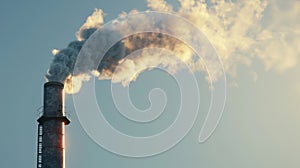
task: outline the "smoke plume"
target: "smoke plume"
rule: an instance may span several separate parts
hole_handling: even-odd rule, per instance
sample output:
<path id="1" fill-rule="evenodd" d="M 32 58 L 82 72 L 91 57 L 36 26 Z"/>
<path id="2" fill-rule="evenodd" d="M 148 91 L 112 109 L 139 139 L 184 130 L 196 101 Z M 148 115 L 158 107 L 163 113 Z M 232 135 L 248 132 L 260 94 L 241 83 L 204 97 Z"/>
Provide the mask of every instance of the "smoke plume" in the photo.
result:
<path id="1" fill-rule="evenodd" d="M 215 48 L 223 63 L 226 73 L 235 78 L 237 71 L 237 67 L 240 63 L 249 67 L 255 59 L 263 61 L 266 70 L 274 70 L 279 72 L 283 72 L 297 65 L 297 56 L 299 56 L 300 50 L 298 46 L 300 33 L 300 24 L 299 20 L 296 16 L 300 15 L 300 5 L 299 1 L 293 0 L 283 3 L 286 8 L 282 8 L 278 1 L 273 0 L 268 3 L 264 0 L 238 1 L 234 2 L 223 0 L 212 0 L 208 1 L 200 0 L 178 0 L 180 6 L 173 6 L 164 0 L 148 0 L 148 6 L 150 10 L 174 13 L 180 15 L 195 24 L 207 37 Z M 154 53 L 149 50 L 145 50 L 137 57 L 126 58 L 127 55 L 137 50 L 145 48 L 162 48 L 174 52 L 179 59 L 192 67 L 195 71 L 204 69 L 200 61 L 195 59 L 193 51 L 186 45 L 175 38 L 157 33 L 141 33 L 130 36 L 120 41 L 111 48 L 106 54 L 96 70 L 88 67 L 96 67 L 88 65 L 78 72 L 74 72 L 74 66 L 79 52 L 87 39 L 99 28 L 103 26 L 104 20 L 102 10 L 96 9 L 92 15 L 88 17 L 86 21 L 76 34 L 77 40 L 70 43 L 65 49 L 53 51 L 54 58 L 46 75 L 47 80 L 52 81 L 57 81 L 65 83 L 67 93 L 75 93 L 79 91 L 83 81 L 89 80 L 89 74 L 91 73 L 100 79 L 111 79 L 114 75 L 113 82 L 120 82 L 125 86 L 137 78 L 142 71 L 155 66 L 162 66 L 167 68 L 170 72 L 174 73 L 180 69 L 179 63 L 175 62 L 167 56 L 163 56 L 159 53 Z M 107 30 L 102 35 L 104 45 L 111 35 L 118 33 Z M 152 20 L 143 20 L 143 27 Z M 120 18 L 126 17 L 127 13 L 120 13 Z M 89 58 L 90 64 L 94 63 L 93 58 Z M 218 76 L 214 75 L 212 80 L 217 80 Z M 134 30 L 134 26 L 126 28 Z M 257 74 L 253 71 L 254 76 L 257 78 Z M 134 10 L 129 13 L 138 12 Z"/>

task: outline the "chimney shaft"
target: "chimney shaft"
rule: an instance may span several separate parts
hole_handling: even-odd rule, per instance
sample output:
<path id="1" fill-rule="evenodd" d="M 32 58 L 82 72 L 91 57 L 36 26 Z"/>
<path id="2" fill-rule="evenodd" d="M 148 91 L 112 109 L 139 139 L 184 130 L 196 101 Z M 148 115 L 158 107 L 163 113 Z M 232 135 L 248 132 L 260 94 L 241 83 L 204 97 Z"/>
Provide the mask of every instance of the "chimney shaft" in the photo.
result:
<path id="1" fill-rule="evenodd" d="M 64 113 L 64 95 L 63 90 L 64 84 L 57 82 L 47 82 L 44 86 L 44 105 L 43 114 L 38 120 L 39 124 L 38 133 L 38 159 L 37 168 L 64 168 L 64 126 L 70 123 L 70 122 Z"/>

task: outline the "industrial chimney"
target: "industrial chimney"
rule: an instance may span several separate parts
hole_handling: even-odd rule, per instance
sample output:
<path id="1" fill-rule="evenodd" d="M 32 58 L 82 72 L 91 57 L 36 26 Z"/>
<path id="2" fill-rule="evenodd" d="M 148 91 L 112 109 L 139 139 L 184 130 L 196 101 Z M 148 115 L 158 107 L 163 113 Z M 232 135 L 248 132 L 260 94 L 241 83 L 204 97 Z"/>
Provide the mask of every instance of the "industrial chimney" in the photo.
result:
<path id="1" fill-rule="evenodd" d="M 64 151 L 64 126 L 69 124 L 70 120 L 65 116 L 64 109 L 64 95 L 63 90 L 64 84 L 57 82 L 48 82 L 44 84 L 44 100 L 43 113 L 38 120 L 38 131 L 37 164 L 37 168 L 64 168 Z"/>

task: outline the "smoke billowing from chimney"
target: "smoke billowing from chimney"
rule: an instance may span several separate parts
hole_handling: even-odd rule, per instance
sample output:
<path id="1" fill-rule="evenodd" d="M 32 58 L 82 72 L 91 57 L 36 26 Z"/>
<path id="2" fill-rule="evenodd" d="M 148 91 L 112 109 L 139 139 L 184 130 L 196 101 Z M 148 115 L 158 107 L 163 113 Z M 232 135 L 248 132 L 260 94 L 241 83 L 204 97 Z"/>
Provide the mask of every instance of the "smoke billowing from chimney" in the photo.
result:
<path id="1" fill-rule="evenodd" d="M 208 2 L 191 0 L 179 0 L 179 7 L 175 10 L 173 6 L 169 4 L 164 0 L 148 0 L 148 6 L 151 10 L 174 13 L 182 16 L 189 20 L 205 34 L 217 51 L 223 63 L 226 72 L 233 77 L 236 75 L 237 64 L 242 64 L 250 66 L 255 58 L 261 59 L 267 69 L 273 69 L 281 72 L 296 65 L 295 59 L 300 52 L 298 45 L 299 43 L 299 24 L 291 25 L 287 29 L 286 24 L 276 25 L 276 23 L 281 21 L 281 18 L 276 18 L 268 25 L 263 25 L 262 20 L 266 12 L 267 2 L 263 0 L 243 1 L 234 2 L 223 0 L 216 1 L 212 0 Z M 192 66 L 194 70 L 203 70 L 202 64 L 199 60 L 195 60 L 193 51 L 186 45 L 174 38 L 162 34 L 154 33 L 141 33 L 130 36 L 122 40 L 113 46 L 106 54 L 96 69 L 89 69 L 90 66 L 82 67 L 82 71 L 77 72 L 73 72 L 75 63 L 79 52 L 85 42 L 96 30 L 104 24 L 103 13 L 100 9 L 96 9 L 92 15 L 88 17 L 86 21 L 77 33 L 77 40 L 70 43 L 65 49 L 59 50 L 53 50 L 55 55 L 46 77 L 48 81 L 56 81 L 63 82 L 67 93 L 74 93 L 79 91 L 82 81 L 89 80 L 89 74 L 91 73 L 101 79 L 111 79 L 114 72 L 114 78 L 113 82 L 120 82 L 124 85 L 127 85 L 139 75 L 131 72 L 148 69 L 151 66 L 160 65 L 165 67 L 169 67 L 170 72 L 176 72 L 180 67 L 167 57 L 163 57 L 158 53 L 150 53 L 146 51 L 139 57 L 126 59 L 125 56 L 138 49 L 155 47 L 167 49 L 175 52 L 181 60 Z M 119 33 L 106 30 L 102 35 L 101 39 L 104 45 L 109 36 Z M 273 11 L 278 13 L 276 6 L 275 0 L 271 0 L 270 16 Z M 291 13 L 297 12 L 297 4 L 292 4 Z M 121 13 L 119 22 L 126 17 L 127 13 Z M 145 18 L 143 26 L 147 26 L 147 23 L 152 21 Z M 279 47 L 288 43 L 291 44 L 285 48 Z M 285 31 L 275 31 L 274 26 L 279 29 Z M 218 76 L 212 76 L 213 80 L 217 80 Z M 183 25 L 174 25 L 174 27 L 180 27 Z M 127 28 L 134 29 L 134 25 Z M 138 12 L 134 10 L 129 13 Z M 140 24 L 138 19 L 136 25 Z M 117 65 L 121 67 L 116 70 Z M 91 65 L 94 60 L 90 60 Z"/>

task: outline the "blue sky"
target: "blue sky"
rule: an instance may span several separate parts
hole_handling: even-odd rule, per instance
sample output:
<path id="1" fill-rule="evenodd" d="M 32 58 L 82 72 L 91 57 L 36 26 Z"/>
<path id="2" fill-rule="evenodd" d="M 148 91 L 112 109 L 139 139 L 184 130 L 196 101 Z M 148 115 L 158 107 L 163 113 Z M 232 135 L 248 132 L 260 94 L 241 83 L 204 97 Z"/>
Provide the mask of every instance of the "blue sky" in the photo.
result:
<path id="1" fill-rule="evenodd" d="M 120 156 L 105 150 L 95 143 L 84 131 L 77 118 L 71 96 L 66 96 L 66 109 L 71 115 L 72 122 L 66 129 L 67 154 L 66 159 L 66 167 L 78 168 L 85 167 L 177 167 L 207 167 L 211 168 L 254 167 L 285 167 L 296 168 L 300 166 L 299 157 L 300 148 L 299 119 L 300 82 L 299 51 L 293 47 L 295 42 L 287 32 L 299 27 L 299 1 L 290 0 L 285 3 L 279 3 L 280 8 L 267 7 L 261 24 L 276 33 L 274 26 L 287 37 L 280 50 L 282 53 L 279 58 L 272 54 L 274 44 L 264 54 L 271 53 L 270 57 L 258 57 L 251 59 L 250 65 L 242 61 L 233 59 L 234 64 L 227 64 L 234 67 L 234 75 L 228 74 L 229 83 L 226 107 L 221 122 L 211 138 L 203 144 L 197 143 L 197 137 L 204 120 L 205 112 L 200 113 L 193 128 L 184 140 L 167 152 L 151 157 L 137 159 Z M 44 76 L 53 57 L 51 50 L 55 48 L 64 48 L 71 41 L 76 39 L 75 34 L 95 8 L 100 8 L 106 13 L 105 20 L 109 21 L 117 17 L 120 12 L 135 9 L 142 11 L 147 9 L 147 2 L 143 1 L 126 0 L 94 1 L 50 1 L 46 2 L 34 1 L 3 1 L 0 8 L 1 32 L 1 49 L 0 74 L 2 78 L 0 90 L 1 113 L 0 130 L 2 134 L 0 146 L 0 167 L 32 167 L 36 165 L 37 119 L 37 109 L 42 106 Z M 166 84 L 171 80 L 156 71 L 143 73 L 134 84 L 133 99 L 141 109 L 147 105 L 140 98 L 146 97 L 150 86 L 149 81 L 158 75 L 162 75 L 161 87 L 172 93 L 175 86 Z M 113 113 L 106 113 L 107 118 L 118 127 L 130 133 L 135 125 L 124 124 L 120 117 L 115 114 L 115 110 L 110 99 L 108 88 L 109 81 L 97 81 L 99 103 L 103 102 L 103 108 Z M 203 79 L 203 93 L 204 97 L 210 94 Z M 156 128 L 140 127 L 136 130 L 142 132 L 141 128 L 151 131 L 157 131 Z M 173 111 L 177 101 L 175 95 L 174 104 L 169 106 L 169 111 Z M 291 6 L 296 6 L 290 13 L 286 8 Z M 204 112 L 209 102 L 204 99 Z M 178 5 L 175 0 L 168 2 Z M 232 37 L 237 37 L 233 34 L 228 34 Z M 264 47 L 270 47 L 264 44 L 260 44 Z M 283 69 L 280 65 L 286 65 Z"/>

